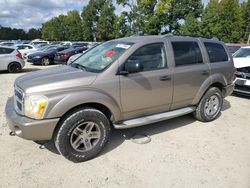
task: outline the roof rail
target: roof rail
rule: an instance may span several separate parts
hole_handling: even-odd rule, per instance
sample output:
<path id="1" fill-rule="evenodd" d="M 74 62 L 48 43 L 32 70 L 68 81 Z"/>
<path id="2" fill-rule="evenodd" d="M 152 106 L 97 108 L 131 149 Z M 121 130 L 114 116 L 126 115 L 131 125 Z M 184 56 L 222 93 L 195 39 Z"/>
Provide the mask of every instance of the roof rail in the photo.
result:
<path id="1" fill-rule="evenodd" d="M 170 37 L 174 36 L 187 37 L 188 37 L 203 38 L 215 40 L 220 40 L 216 37 L 203 36 L 199 35 L 175 35 L 171 33 L 169 33 L 162 36 L 163 37 Z"/>

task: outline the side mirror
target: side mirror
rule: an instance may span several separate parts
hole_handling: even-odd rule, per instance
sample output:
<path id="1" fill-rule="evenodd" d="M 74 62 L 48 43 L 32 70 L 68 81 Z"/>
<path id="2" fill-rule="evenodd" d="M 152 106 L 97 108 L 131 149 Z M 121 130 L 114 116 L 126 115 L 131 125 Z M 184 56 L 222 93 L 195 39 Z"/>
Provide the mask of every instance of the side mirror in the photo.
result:
<path id="1" fill-rule="evenodd" d="M 139 72 L 143 70 L 143 67 L 141 63 L 139 62 L 141 61 L 135 60 L 128 60 L 125 64 L 125 71 L 128 73 L 135 73 Z"/>

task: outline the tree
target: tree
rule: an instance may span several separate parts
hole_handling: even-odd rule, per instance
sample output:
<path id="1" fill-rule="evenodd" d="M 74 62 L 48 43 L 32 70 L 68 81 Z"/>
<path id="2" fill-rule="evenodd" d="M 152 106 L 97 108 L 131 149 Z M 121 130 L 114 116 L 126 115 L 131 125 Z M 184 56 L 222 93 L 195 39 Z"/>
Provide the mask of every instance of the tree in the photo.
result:
<path id="1" fill-rule="evenodd" d="M 28 30 L 27 35 L 27 39 L 31 40 L 36 39 L 40 39 L 42 35 L 41 30 L 42 29 L 38 29 L 32 28 Z"/>
<path id="2" fill-rule="evenodd" d="M 244 33 L 242 37 L 242 41 L 244 42 L 249 40 L 248 39 L 250 34 L 250 0 L 246 1 L 248 2 L 243 2 L 240 6 L 240 11 L 242 16 L 242 20 L 243 24 L 242 25 L 242 29 Z"/>
<path id="3" fill-rule="evenodd" d="M 220 11 L 219 16 L 220 22 L 219 20 L 220 26 L 220 31 L 217 36 L 222 40 L 225 42 L 233 42 L 235 43 L 240 41 L 242 36 L 244 35 L 244 31 L 242 30 L 243 24 L 243 22 L 242 17 L 240 12 L 239 1 L 237 0 L 221 0 L 220 3 Z"/>
<path id="4" fill-rule="evenodd" d="M 200 21 L 196 18 L 195 17 L 193 14 L 188 14 L 185 19 L 185 22 L 181 27 L 179 31 L 180 34 L 185 35 L 194 35 L 198 36 L 201 35 L 201 25 Z"/>
<path id="5" fill-rule="evenodd" d="M 97 22 L 97 40 L 102 41 L 104 41 L 109 40 L 114 38 L 114 22 L 116 18 L 115 13 L 114 15 L 115 8 L 112 4 L 112 2 L 113 1 L 109 0 L 105 2 L 105 3 L 102 7 L 100 12 L 100 16 Z"/>
<path id="6" fill-rule="evenodd" d="M 82 20 L 78 11 L 74 10 L 68 12 L 67 15 L 64 20 L 65 24 L 65 36 L 67 40 L 74 41 L 78 41 L 82 40 L 83 31 L 82 30 L 82 23 L 81 25 Z"/>
<path id="7" fill-rule="evenodd" d="M 163 33 L 173 32 L 177 32 L 178 34 L 178 31 L 181 25 L 181 21 L 183 21 L 188 14 L 192 14 L 195 18 L 197 18 L 201 17 L 203 7 L 201 1 L 202 0 L 191 0 L 187 1 L 173 0 L 161 0 L 159 4 L 158 5 L 158 14 L 161 20 L 161 25 L 163 29 Z"/>
<path id="8" fill-rule="evenodd" d="M 96 40 L 101 41 L 113 38 L 114 28 L 114 24 L 115 16 L 114 11 L 115 9 L 113 5 L 111 0 L 90 0 L 88 5 L 87 6 L 83 8 L 82 16 L 83 24 L 83 31 L 84 29 L 83 35 L 83 39 L 86 40 Z"/>
<path id="9" fill-rule="evenodd" d="M 129 33 L 129 27 L 127 23 L 127 14 L 126 12 L 122 12 L 119 16 L 116 17 L 114 25 L 114 37 L 117 38 L 121 38 L 127 36 Z"/>
<path id="10" fill-rule="evenodd" d="M 219 1 L 217 0 L 211 0 L 206 7 L 203 14 L 201 21 L 201 31 L 202 35 L 210 37 L 217 36 L 219 36 L 218 35 L 220 28 L 220 16 L 219 12 L 220 10 L 219 5 Z"/>

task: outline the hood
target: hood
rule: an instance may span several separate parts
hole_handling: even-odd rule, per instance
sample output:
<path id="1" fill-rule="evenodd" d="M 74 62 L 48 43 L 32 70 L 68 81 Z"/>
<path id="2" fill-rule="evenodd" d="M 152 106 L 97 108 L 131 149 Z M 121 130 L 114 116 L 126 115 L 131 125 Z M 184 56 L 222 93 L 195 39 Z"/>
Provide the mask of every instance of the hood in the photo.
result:
<path id="1" fill-rule="evenodd" d="M 56 51 L 40 51 L 30 54 L 31 57 L 40 56 L 42 56 L 50 54 L 56 53 Z"/>
<path id="2" fill-rule="evenodd" d="M 95 80 L 98 74 L 94 73 L 88 72 L 68 66 L 61 66 L 59 67 L 49 68 L 49 69 L 37 71 L 32 73 L 29 73 L 16 79 L 15 84 L 16 86 L 21 88 L 25 93 L 46 92 L 47 92 L 55 90 L 65 90 L 70 88 L 74 88 L 78 87 L 91 85 Z"/>
<path id="3" fill-rule="evenodd" d="M 234 59 L 234 64 L 235 68 L 239 68 L 248 67 L 250 66 L 250 58 L 246 58 L 242 57 L 240 58 L 234 58 L 233 61 Z"/>

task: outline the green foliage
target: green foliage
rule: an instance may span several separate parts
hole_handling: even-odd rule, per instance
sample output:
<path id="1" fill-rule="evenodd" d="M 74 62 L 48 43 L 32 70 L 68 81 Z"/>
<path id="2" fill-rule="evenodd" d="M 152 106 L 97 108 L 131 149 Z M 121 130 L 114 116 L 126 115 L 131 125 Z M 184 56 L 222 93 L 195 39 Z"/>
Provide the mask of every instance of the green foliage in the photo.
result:
<path id="1" fill-rule="evenodd" d="M 19 40 L 17 39 L 26 40 L 30 40 L 38 38 L 41 38 L 41 30 L 39 29 L 32 28 L 27 32 L 26 33 L 23 29 L 19 29 L 13 28 L 13 29 L 9 27 L 4 27 L 0 26 L 0 40 Z"/>
<path id="2" fill-rule="evenodd" d="M 114 29 L 115 31 L 115 25 L 116 15 L 114 14 L 115 8 L 113 5 L 111 0 L 90 0 L 88 5 L 87 6 L 83 8 L 82 16 L 83 24 L 83 28 L 84 32 L 83 37 L 84 40 L 89 40 L 94 41 L 92 40 L 103 41 L 108 40 L 114 38 L 115 34 Z"/>
<path id="3" fill-rule="evenodd" d="M 188 14 L 185 18 L 185 24 L 184 24 L 181 26 L 179 31 L 178 32 L 179 34 L 184 35 L 188 35 L 199 36 L 201 35 L 200 30 L 201 32 L 201 22 L 192 14 Z"/>
<path id="4" fill-rule="evenodd" d="M 248 38 L 250 30 L 250 0 L 246 0 L 240 3 L 239 0 L 210 0 L 207 6 L 203 8 L 202 0 L 116 0 L 117 4 L 121 5 L 125 8 L 119 15 L 115 15 L 115 8 L 111 0 L 90 0 L 88 4 L 83 9 L 81 15 L 75 10 L 67 12 L 67 15 L 60 15 L 44 23 L 41 30 L 30 29 L 27 33 L 20 29 L 13 29 L 0 27 L 0 39 L 27 39 L 40 38 L 41 34 L 43 39 L 49 40 L 64 41 L 68 40 L 73 41 L 78 41 L 82 40 L 87 41 L 102 41 L 134 35 L 149 34 L 160 34 L 171 33 L 187 35 L 201 35 L 219 38 L 225 42 L 245 42 Z"/>

